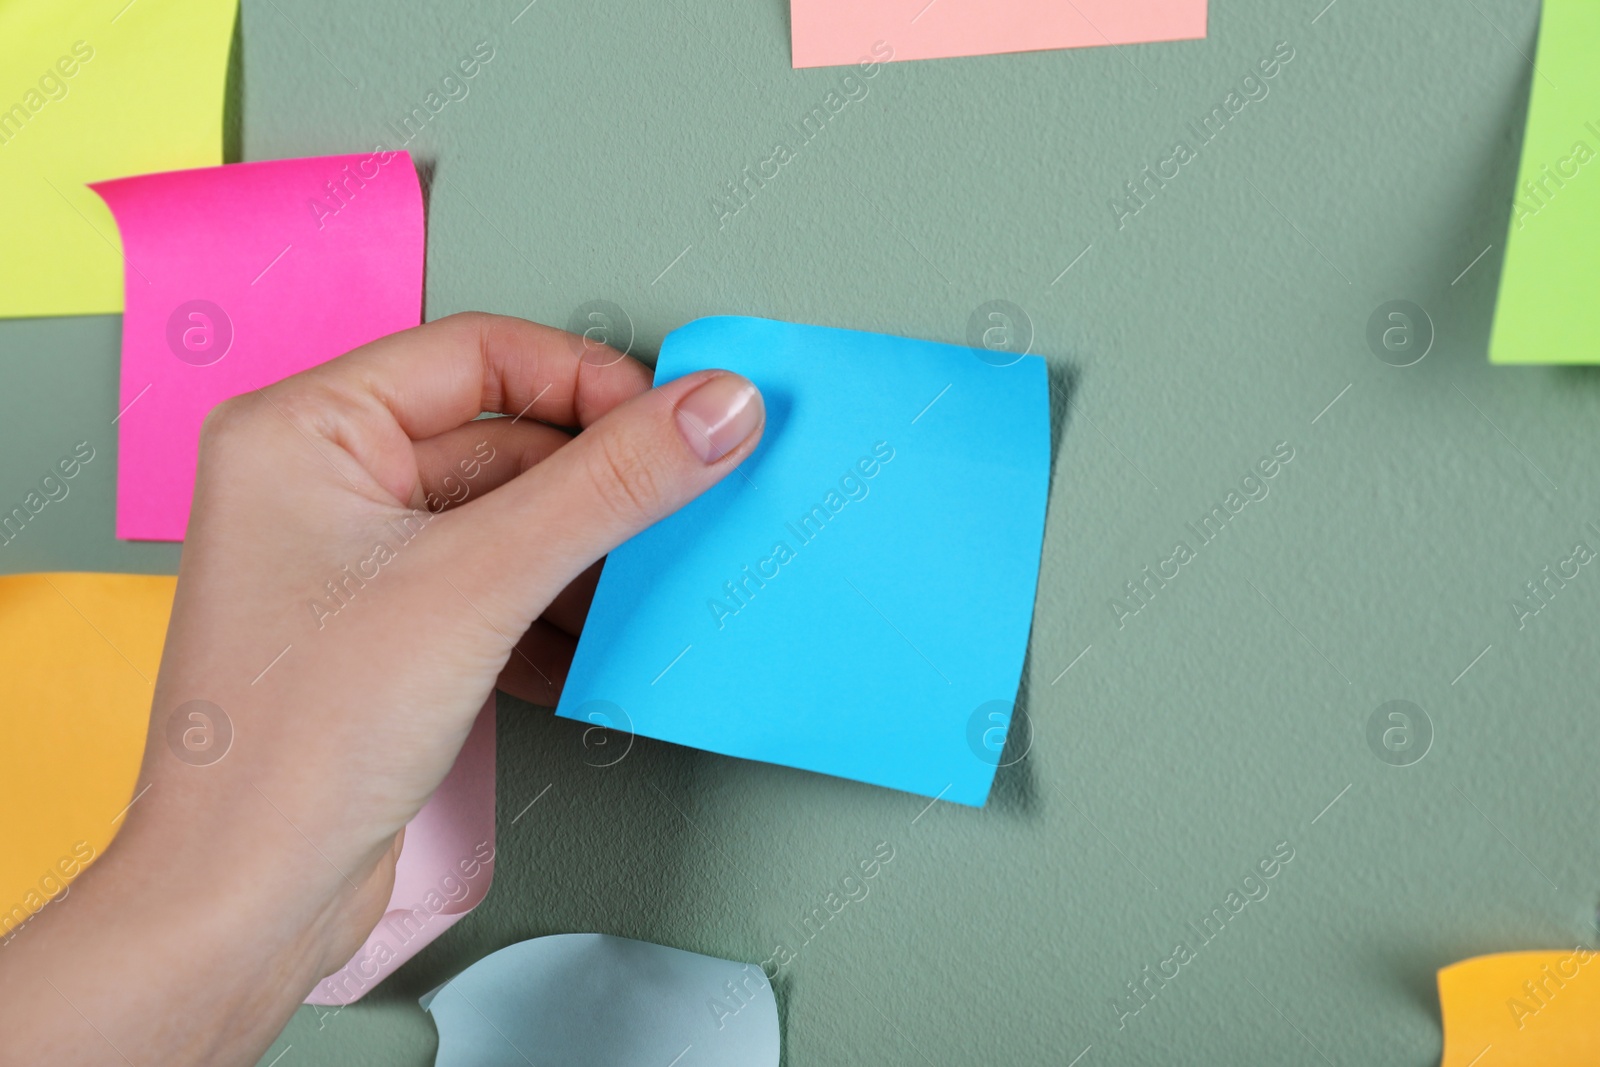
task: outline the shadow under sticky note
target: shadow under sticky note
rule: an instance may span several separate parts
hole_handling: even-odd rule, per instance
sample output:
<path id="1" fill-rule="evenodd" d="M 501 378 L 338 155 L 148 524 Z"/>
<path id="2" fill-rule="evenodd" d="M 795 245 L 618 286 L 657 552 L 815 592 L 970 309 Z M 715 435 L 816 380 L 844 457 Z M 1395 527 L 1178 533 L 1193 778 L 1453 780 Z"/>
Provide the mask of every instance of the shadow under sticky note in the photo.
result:
<path id="1" fill-rule="evenodd" d="M 117 312 L 123 307 L 121 252 L 110 214 L 84 184 L 139 173 L 221 164 L 224 87 L 238 0 L 85 0 L 11 0 L 0 4 L 0 229 L 8 251 L 0 260 L 0 317 L 79 315 Z"/>
<path id="2" fill-rule="evenodd" d="M 259 162 L 128 178 L 94 186 L 115 214 L 127 255 L 119 410 L 117 537 L 144 540 L 181 540 L 185 535 L 194 481 L 199 430 L 208 410 L 225 399 L 261 388 L 387 334 L 420 324 L 424 249 L 422 197 L 416 171 L 404 151 Z"/>
<path id="3" fill-rule="evenodd" d="M 494 1067 L 531 1064 L 549 1067 L 775 1067 L 779 1063 L 780 1039 L 776 1001 L 761 968 L 639 941 L 591 932 L 538 937 L 495 952 L 420 1000 L 440 1031 L 436 1067 Z"/>
<path id="4" fill-rule="evenodd" d="M 951 57 L 1202 38 L 1206 36 L 1207 0 L 1078 0 L 1064 4 L 1036 0 L 818 0 L 790 0 L 794 68 Z"/>
<path id="5" fill-rule="evenodd" d="M 1030 627 L 1045 515 L 1050 445 L 1047 375 L 1043 359 L 1029 356 L 999 367 L 965 347 L 749 318 L 699 319 L 666 337 L 657 366 L 658 383 L 710 366 L 741 372 L 761 389 L 767 408 L 766 434 L 754 454 L 705 495 L 621 546 L 607 558 L 557 714 L 718 753 L 796 767 L 977 806 L 985 803 L 1000 752 L 990 737 L 1015 700 Z"/>
<path id="6" fill-rule="evenodd" d="M 469 913 L 484 899 L 492 882 L 495 853 L 495 698 L 491 693 L 449 773 L 422 810 L 408 823 L 391 895 L 384 916 L 346 966 L 317 985 L 306 1004 L 341 1005 L 354 1002 Z"/>
<path id="7" fill-rule="evenodd" d="M 1600 952 L 1579 946 L 1573 950 L 1506 953 L 1469 959 L 1439 970 L 1438 983 L 1444 1035 L 1441 1067 L 1575 1067 L 1600 1063 Z"/>
<path id="8" fill-rule="evenodd" d="M 1600 97 L 1600 7 L 1591 0 L 1544 0 L 1525 134 L 1489 348 L 1490 362 L 1528 364 L 1600 363 L 1600 306 L 1593 297 L 1594 279 L 1600 272 L 1600 109 L 1595 106 Z"/>
<path id="9" fill-rule="evenodd" d="M 175 587 L 175 578 L 162 576 L 58 573 L 0 577 L 0 810 L 5 813 L 4 847 L 0 849 L 0 938 L 8 935 L 61 891 L 110 843 L 134 794 L 147 733 L 151 701 Z"/>

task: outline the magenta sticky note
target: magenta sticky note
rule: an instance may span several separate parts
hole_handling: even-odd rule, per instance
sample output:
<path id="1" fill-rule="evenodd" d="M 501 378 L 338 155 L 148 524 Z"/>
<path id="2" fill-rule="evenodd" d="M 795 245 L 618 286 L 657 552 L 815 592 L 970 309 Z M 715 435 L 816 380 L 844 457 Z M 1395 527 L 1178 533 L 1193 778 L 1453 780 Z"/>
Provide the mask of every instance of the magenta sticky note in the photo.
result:
<path id="1" fill-rule="evenodd" d="M 360 998 L 483 901 L 492 882 L 495 852 L 495 697 L 490 694 L 452 768 L 426 805 L 407 826 L 391 895 L 383 917 L 348 964 L 319 983 L 304 1003 L 319 1005 L 345 1005 Z"/>
<path id="2" fill-rule="evenodd" d="M 995 0 L 790 0 L 794 68 L 862 64 L 862 73 L 876 73 L 870 64 L 886 61 L 936 58 L 1202 38 L 1206 35 L 1207 0 Z"/>
<path id="3" fill-rule="evenodd" d="M 124 310 L 119 413 L 117 537 L 144 540 L 183 540 L 195 475 L 198 434 L 205 415 L 220 401 L 258 389 L 380 337 L 420 323 L 424 259 L 424 222 L 420 184 L 408 153 L 383 151 L 367 154 L 256 162 L 130 177 L 93 185 L 116 219 L 124 250 Z"/>

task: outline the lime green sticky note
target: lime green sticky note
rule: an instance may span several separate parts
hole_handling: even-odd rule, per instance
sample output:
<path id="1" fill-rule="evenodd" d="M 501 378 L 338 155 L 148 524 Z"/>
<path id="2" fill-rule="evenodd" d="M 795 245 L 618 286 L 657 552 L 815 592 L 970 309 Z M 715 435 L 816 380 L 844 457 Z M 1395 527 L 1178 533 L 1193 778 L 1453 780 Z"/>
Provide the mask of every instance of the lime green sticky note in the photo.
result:
<path id="1" fill-rule="evenodd" d="M 1600 363 L 1600 302 L 1594 298 L 1594 280 L 1600 265 L 1600 62 L 1600 4 L 1592 0 L 1544 0 L 1527 124 L 1489 350 L 1491 363 L 1529 364 Z"/>
<path id="2" fill-rule="evenodd" d="M 221 164 L 223 100 L 237 0 L 0 0 L 0 228 L 7 252 L 0 259 L 0 318 L 111 313 L 123 308 L 123 266 L 118 231 L 105 204 L 85 183 L 131 175 Z"/>

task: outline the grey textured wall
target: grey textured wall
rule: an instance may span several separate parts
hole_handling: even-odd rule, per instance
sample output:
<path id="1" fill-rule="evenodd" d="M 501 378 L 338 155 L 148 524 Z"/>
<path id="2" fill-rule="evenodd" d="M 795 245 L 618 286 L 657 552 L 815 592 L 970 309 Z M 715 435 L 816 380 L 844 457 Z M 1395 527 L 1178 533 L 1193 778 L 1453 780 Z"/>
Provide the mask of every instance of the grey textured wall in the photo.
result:
<path id="1" fill-rule="evenodd" d="M 1600 615 L 1600 569 L 1588 566 L 1522 627 L 1511 601 L 1581 541 L 1600 550 L 1600 501 L 1589 465 L 1600 446 L 1600 379 L 1590 370 L 1489 369 L 1485 356 L 1537 24 L 1534 0 L 1377 4 L 1367 0 L 1214 0 L 1207 41 L 890 65 L 722 229 L 710 201 L 838 84 L 841 70 L 790 71 L 784 0 L 538 1 L 423 0 L 389 5 L 244 0 L 241 149 L 248 160 L 368 148 L 481 40 L 496 50 L 486 69 L 409 144 L 431 177 L 427 315 L 484 307 L 559 324 L 595 298 L 626 308 L 647 356 L 669 329 L 705 313 L 747 313 L 962 342 L 974 307 L 1001 298 L 1025 309 L 1062 385 L 1062 425 L 1027 678 L 1034 743 L 981 811 L 642 741 L 615 767 L 588 767 L 577 726 L 507 700 L 501 705 L 500 866 L 490 901 L 359 1006 L 322 1019 L 305 1009 L 266 1059 L 294 1064 L 427 1064 L 435 1039 L 413 998 L 493 948 L 543 933 L 595 929 L 756 962 L 880 840 L 896 851 L 866 899 L 846 908 L 778 979 L 788 1064 L 1067 1064 L 1211 1063 L 1433 1064 L 1439 1052 L 1435 969 L 1475 953 L 1593 941 L 1597 895 L 1593 630 Z M 21 492 L 41 464 L 115 414 L 116 319 L 0 324 L 0 490 Z M 34 537 L 7 550 L 6 568 L 172 570 L 176 549 L 113 543 L 109 462 Z M 1178 175 L 1121 225 L 1110 201 L 1180 139 L 1282 41 L 1294 56 Z M 1400 298 L 1424 307 L 1437 334 L 1425 360 L 1403 369 L 1378 360 L 1365 338 L 1375 308 Z M 1426 758 L 1403 768 L 1381 762 L 1366 736 L 1369 717 L 1390 699 L 1418 704 L 1434 733 Z M 1210 545 L 1186 530 L 1282 441 L 1294 455 Z M 1210 945 L 1189 930 L 1283 842 L 1294 856 Z M 1114 1002 L 1185 939 L 1196 953 L 1147 1008 L 1120 1020 Z M 1182 539 L 1196 556 L 1135 615 L 1110 603 Z"/>

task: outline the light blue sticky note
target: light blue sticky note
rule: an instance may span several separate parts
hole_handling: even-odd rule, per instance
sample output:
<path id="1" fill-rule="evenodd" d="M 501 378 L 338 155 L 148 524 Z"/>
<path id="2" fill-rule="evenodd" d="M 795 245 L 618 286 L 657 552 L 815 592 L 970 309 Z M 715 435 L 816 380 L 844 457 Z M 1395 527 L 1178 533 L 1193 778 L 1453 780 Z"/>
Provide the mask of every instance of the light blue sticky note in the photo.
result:
<path id="1" fill-rule="evenodd" d="M 777 1067 L 781 1045 L 775 998 L 762 969 L 682 950 L 602 934 L 578 933 L 546 936 L 512 945 L 481 959 L 455 978 L 421 998 L 420 1005 L 432 1015 L 440 1035 L 435 1067 L 745 1067 Z"/>
<path id="2" fill-rule="evenodd" d="M 1050 454 L 1047 371 L 1043 359 L 866 333 L 738 317 L 695 320 L 666 337 L 657 364 L 658 383 L 713 366 L 740 372 L 761 388 L 768 424 L 758 451 L 703 497 L 619 547 L 607 558 L 557 714 L 722 754 L 796 767 L 980 807 L 986 801 L 1016 694 L 1030 627 L 1041 549 Z"/>

